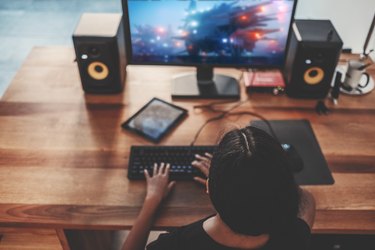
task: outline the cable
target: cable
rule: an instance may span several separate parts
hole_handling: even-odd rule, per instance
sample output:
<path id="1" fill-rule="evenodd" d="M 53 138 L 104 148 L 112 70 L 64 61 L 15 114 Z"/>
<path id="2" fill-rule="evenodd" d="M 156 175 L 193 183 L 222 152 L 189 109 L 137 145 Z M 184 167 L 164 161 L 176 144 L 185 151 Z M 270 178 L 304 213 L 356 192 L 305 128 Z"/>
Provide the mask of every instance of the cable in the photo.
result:
<path id="1" fill-rule="evenodd" d="M 198 130 L 189 146 L 194 146 L 195 143 L 201 132 L 205 127 L 207 124 L 217 120 L 219 120 L 227 116 L 239 115 L 243 115 L 248 114 L 246 115 L 251 115 L 258 118 L 264 122 L 265 122 L 270 131 L 271 135 L 276 139 L 278 140 L 278 139 L 275 132 L 272 127 L 272 126 L 268 120 L 261 115 L 254 112 L 248 111 L 237 112 L 231 113 L 230 112 L 244 103 L 248 101 L 248 98 L 247 100 L 241 101 L 229 109 L 225 111 L 220 111 L 216 110 L 216 112 L 221 112 L 221 114 L 211 118 L 207 120 L 206 121 Z M 207 106 L 208 108 L 212 110 L 211 106 L 204 105 L 202 106 Z"/>
<path id="2" fill-rule="evenodd" d="M 217 105 L 232 103 L 236 102 L 240 102 L 242 101 L 234 100 L 227 100 L 223 101 L 217 101 L 206 104 L 201 105 L 197 105 L 193 106 L 193 109 L 203 109 L 205 108 L 210 110 L 214 112 L 223 112 L 222 110 L 218 110 L 214 109 L 214 106 Z M 237 82 L 240 82 L 243 78 L 244 72 L 249 71 L 246 69 L 239 69 L 241 72 L 240 76 L 237 78 Z"/>
<path id="3" fill-rule="evenodd" d="M 198 137 L 205 126 L 209 123 L 213 121 L 221 119 L 225 116 L 224 114 L 220 114 L 220 115 L 209 119 L 199 128 L 192 141 L 190 144 L 190 146 L 194 146 L 195 143 Z"/>
<path id="4" fill-rule="evenodd" d="M 264 122 L 265 122 L 267 126 L 270 131 L 271 135 L 276 139 L 278 140 L 277 136 L 275 132 L 272 127 L 271 123 L 265 118 L 261 115 L 254 112 L 248 111 L 241 111 L 243 112 L 238 112 L 230 113 L 226 116 L 241 115 L 239 116 L 246 115 L 250 115 L 258 118 Z"/>
<path id="5" fill-rule="evenodd" d="M 248 97 L 246 100 L 240 101 L 235 100 L 212 102 L 208 104 L 202 105 L 197 105 L 192 107 L 195 109 L 207 109 L 213 112 L 218 112 L 222 113 L 214 117 L 210 118 L 203 123 L 196 133 L 191 143 L 190 142 L 190 146 L 194 146 L 195 143 L 197 139 L 202 131 L 209 123 L 222 119 L 226 116 L 239 115 L 251 115 L 258 118 L 264 122 L 265 122 L 270 131 L 271 135 L 276 139 L 278 140 L 277 136 L 270 123 L 268 120 L 259 114 L 249 111 L 230 113 L 232 111 L 236 108 L 240 106 L 249 100 Z M 215 105 L 227 104 L 234 102 L 239 102 L 228 110 L 219 110 L 214 108 Z M 240 76 L 237 80 L 240 81 L 242 80 L 244 72 L 249 70 L 241 70 L 242 74 Z"/>
<path id="6" fill-rule="evenodd" d="M 211 103 L 200 105 L 196 105 L 192 107 L 195 109 L 208 109 L 214 112 L 223 112 L 222 110 L 218 110 L 214 109 L 215 104 L 216 105 L 227 104 L 231 103 L 238 102 L 238 100 L 227 100 L 225 101 L 211 102 Z"/>
<path id="7" fill-rule="evenodd" d="M 194 146 L 195 143 L 197 139 L 201 132 L 207 124 L 214 121 L 219 120 L 225 117 L 225 115 L 234 109 L 238 107 L 244 103 L 248 101 L 248 99 L 247 99 L 243 101 L 240 101 L 235 105 L 229 109 L 224 111 L 220 110 L 216 110 L 211 106 L 213 105 L 204 105 L 200 106 L 203 108 L 207 108 L 215 112 L 220 112 L 222 113 L 218 115 L 209 119 L 199 128 L 192 141 L 190 144 L 190 146 Z M 221 102 L 220 104 L 222 104 Z"/>

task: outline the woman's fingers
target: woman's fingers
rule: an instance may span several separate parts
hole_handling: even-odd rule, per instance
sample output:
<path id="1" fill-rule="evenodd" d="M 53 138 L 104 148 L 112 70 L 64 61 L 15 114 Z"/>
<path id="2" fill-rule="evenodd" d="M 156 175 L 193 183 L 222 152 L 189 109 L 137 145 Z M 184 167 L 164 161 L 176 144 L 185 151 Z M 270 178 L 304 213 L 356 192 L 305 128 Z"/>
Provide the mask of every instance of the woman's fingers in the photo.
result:
<path id="1" fill-rule="evenodd" d="M 158 174 L 161 175 L 164 173 L 165 165 L 166 164 L 162 162 L 160 165 L 159 169 L 158 170 Z"/>
<path id="2" fill-rule="evenodd" d="M 205 155 L 205 156 L 211 160 L 213 156 L 212 154 L 206 152 Z"/>
<path id="3" fill-rule="evenodd" d="M 204 162 L 208 163 L 212 160 L 210 158 L 196 154 L 195 157 L 197 159 Z"/>
<path id="4" fill-rule="evenodd" d="M 176 183 L 177 182 L 173 181 L 169 183 L 167 189 L 168 189 L 168 193 L 167 191 L 168 195 L 174 187 Z"/>
<path id="5" fill-rule="evenodd" d="M 192 166 L 197 168 L 206 176 L 208 176 L 209 170 L 208 165 L 201 161 L 193 161 L 192 164 Z"/>
<path id="6" fill-rule="evenodd" d="M 166 169 L 165 167 L 164 176 L 165 174 L 168 178 L 169 176 L 170 168 L 170 164 L 168 164 L 170 163 L 166 164 Z"/>
<path id="7" fill-rule="evenodd" d="M 204 186 L 206 183 L 206 179 L 204 179 L 200 177 L 194 177 L 194 180 L 198 182 L 199 183 L 203 184 Z"/>
<path id="8" fill-rule="evenodd" d="M 170 165 L 169 163 L 165 164 L 166 163 L 160 163 L 159 167 L 157 163 L 154 163 L 153 170 L 153 176 L 160 175 L 169 176 L 170 169 Z M 150 177 L 150 175 L 147 176 Z"/>
<path id="9" fill-rule="evenodd" d="M 146 179 L 147 181 L 150 177 L 150 176 L 147 169 L 146 170 L 145 168 L 144 173 Z"/>
<path id="10" fill-rule="evenodd" d="M 156 175 L 158 171 L 158 167 L 157 163 L 154 163 L 153 172 L 153 176 L 157 176 Z"/>

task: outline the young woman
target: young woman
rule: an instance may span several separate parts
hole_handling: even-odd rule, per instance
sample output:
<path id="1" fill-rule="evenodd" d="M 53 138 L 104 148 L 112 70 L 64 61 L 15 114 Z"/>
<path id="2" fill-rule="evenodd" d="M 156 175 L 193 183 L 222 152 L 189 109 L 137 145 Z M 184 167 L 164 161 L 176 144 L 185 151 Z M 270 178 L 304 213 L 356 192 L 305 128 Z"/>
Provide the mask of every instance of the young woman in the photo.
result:
<path id="1" fill-rule="evenodd" d="M 264 250 L 275 249 L 307 249 L 315 212 L 315 202 L 312 195 L 295 184 L 293 176 L 288 166 L 288 158 L 278 142 L 262 130 L 252 127 L 233 130 L 224 135 L 213 155 L 198 156 L 192 164 L 204 173 L 209 179 L 194 178 L 198 182 L 206 184 L 207 192 L 217 213 L 201 220 L 177 229 L 169 233 L 160 235 L 158 239 L 147 246 L 148 250 L 175 250 L 179 249 L 186 250 L 200 249 L 205 250 L 260 249 Z M 152 178 L 149 173 L 145 172 L 147 183 L 147 194 L 140 214 L 123 246 L 123 250 L 136 250 L 144 249 L 150 229 L 154 219 L 156 210 L 176 183 L 168 181 L 169 165 L 161 162 L 160 166 L 155 165 Z"/>

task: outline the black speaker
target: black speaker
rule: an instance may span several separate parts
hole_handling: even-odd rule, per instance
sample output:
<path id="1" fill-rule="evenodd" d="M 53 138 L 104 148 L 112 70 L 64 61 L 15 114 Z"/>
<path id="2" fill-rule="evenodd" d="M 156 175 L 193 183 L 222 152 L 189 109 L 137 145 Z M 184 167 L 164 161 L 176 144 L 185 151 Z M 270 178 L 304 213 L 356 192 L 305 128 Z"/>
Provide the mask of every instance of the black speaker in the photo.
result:
<path id="1" fill-rule="evenodd" d="M 109 93 L 117 93 L 123 90 L 126 74 L 126 59 L 124 39 L 123 19 L 121 14 L 107 13 L 84 13 L 81 17 L 78 25 L 73 35 L 73 40 L 82 86 L 85 92 L 102 94 Z"/>
<path id="2" fill-rule="evenodd" d="M 328 20 L 295 20 L 292 26 L 292 32 L 289 44 L 284 72 L 284 76 L 286 81 L 286 92 L 288 96 L 298 98 L 309 98 L 318 99 L 326 97 L 330 88 L 333 75 L 339 59 L 343 43 L 331 22 Z"/>

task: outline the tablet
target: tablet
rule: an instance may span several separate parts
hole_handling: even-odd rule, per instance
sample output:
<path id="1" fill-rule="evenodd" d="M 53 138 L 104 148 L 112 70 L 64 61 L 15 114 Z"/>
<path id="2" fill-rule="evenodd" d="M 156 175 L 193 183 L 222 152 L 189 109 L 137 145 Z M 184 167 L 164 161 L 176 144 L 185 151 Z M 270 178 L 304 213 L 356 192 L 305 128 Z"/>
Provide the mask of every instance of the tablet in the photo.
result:
<path id="1" fill-rule="evenodd" d="M 187 116 L 187 110 L 157 98 L 154 98 L 146 104 L 136 113 L 121 125 L 123 128 L 128 129 L 137 133 L 153 141 L 153 142 L 157 142 L 181 120 Z"/>

